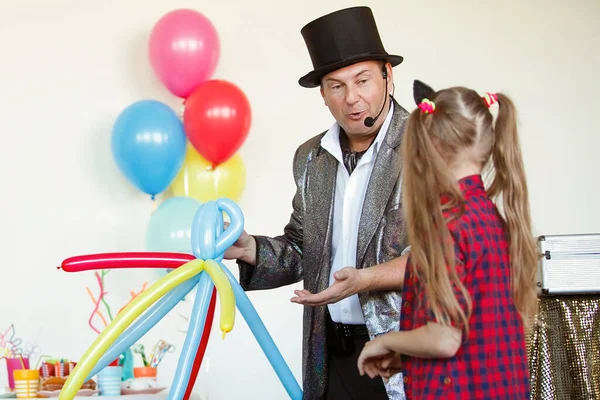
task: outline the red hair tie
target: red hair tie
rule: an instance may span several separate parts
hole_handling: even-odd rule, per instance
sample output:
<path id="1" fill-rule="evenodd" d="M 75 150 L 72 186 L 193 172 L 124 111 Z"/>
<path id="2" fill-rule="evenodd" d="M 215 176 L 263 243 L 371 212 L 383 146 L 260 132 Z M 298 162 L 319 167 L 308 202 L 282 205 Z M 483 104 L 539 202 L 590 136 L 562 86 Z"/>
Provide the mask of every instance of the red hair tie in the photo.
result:
<path id="1" fill-rule="evenodd" d="M 498 102 L 498 98 L 496 94 L 487 92 L 483 98 L 483 99 L 488 108 L 492 106 L 494 104 Z"/>
<path id="2" fill-rule="evenodd" d="M 418 106 L 421 110 L 423 113 L 428 114 L 433 113 L 435 109 L 435 103 L 426 98 L 424 98 Z"/>

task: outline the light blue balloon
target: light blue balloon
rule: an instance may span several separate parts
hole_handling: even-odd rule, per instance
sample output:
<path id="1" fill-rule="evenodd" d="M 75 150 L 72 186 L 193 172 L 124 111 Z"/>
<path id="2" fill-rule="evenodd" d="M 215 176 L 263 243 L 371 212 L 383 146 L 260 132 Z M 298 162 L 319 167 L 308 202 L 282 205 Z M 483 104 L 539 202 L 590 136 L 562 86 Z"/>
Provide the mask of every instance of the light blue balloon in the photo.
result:
<path id="1" fill-rule="evenodd" d="M 225 250 L 231 246 L 239 237 L 243 230 L 244 222 L 244 217 L 240 207 L 232 200 L 225 198 L 221 198 L 216 201 L 211 201 L 204 204 L 197 211 L 192 225 L 191 236 L 192 253 L 198 258 L 203 259 L 213 259 L 216 261 L 222 261 Z M 223 211 L 229 216 L 231 222 L 227 229 L 223 230 Z"/>
<path id="2" fill-rule="evenodd" d="M 217 240 L 217 245 L 216 252 L 220 257 L 218 261 L 222 260 L 224 252 L 237 241 L 243 230 L 244 222 L 244 217 L 241 208 L 233 201 L 227 198 L 221 198 L 217 200 L 218 207 L 230 217 L 230 224 L 224 232 L 219 232 L 220 234 Z M 222 219 L 220 225 L 223 226 Z M 222 212 L 218 214 L 222 216 Z"/>
<path id="3" fill-rule="evenodd" d="M 302 390 L 280 352 L 253 305 L 250 301 L 247 295 L 228 268 L 221 264 L 221 266 L 227 275 L 233 289 L 235 297 L 236 305 L 260 346 L 290 398 L 294 400 L 301 400 L 303 396 Z"/>
<path id="4" fill-rule="evenodd" d="M 243 231 L 244 219 L 241 209 L 234 201 L 226 198 L 221 198 L 216 201 L 207 202 L 200 207 L 194 217 L 191 233 L 193 254 L 198 258 L 207 259 L 215 259 L 226 273 L 233 289 L 237 308 L 243 316 L 256 339 L 291 399 L 302 399 L 302 390 L 282 356 L 248 297 L 235 278 L 228 269 L 221 262 L 225 250 L 237 240 Z M 181 390 L 185 391 L 189 377 L 189 371 L 185 362 L 185 369 L 176 371 L 174 390 L 169 395 L 169 400 L 181 399 L 174 394 L 180 394 Z M 186 354 L 197 349 L 197 342 L 188 344 L 187 339 L 183 350 Z M 194 306 L 195 310 L 198 301 L 202 301 L 202 307 L 210 298 L 210 292 L 203 298 L 197 295 Z M 223 211 L 230 217 L 230 224 L 223 232 Z M 205 320 L 197 318 L 198 323 Z"/>
<path id="5" fill-rule="evenodd" d="M 198 210 L 195 216 L 191 231 L 191 240 L 192 250 L 195 257 L 203 260 L 214 259 L 215 257 L 218 218 L 219 210 L 216 202 L 211 201 L 202 205 Z"/>
<path id="6" fill-rule="evenodd" d="M 161 203 L 153 213 L 148 224 L 146 232 L 146 248 L 149 251 L 164 252 L 176 252 L 192 254 L 191 241 L 191 229 L 196 212 L 202 203 L 194 198 L 181 196 L 177 196 L 168 199 Z M 170 271 L 162 268 L 155 271 L 160 279 Z"/>
<path id="7" fill-rule="evenodd" d="M 190 197 L 173 197 L 163 201 L 153 213 L 148 224 L 146 232 L 146 247 L 148 251 L 165 252 L 176 252 L 192 254 L 191 235 L 192 225 L 197 211 L 202 204 L 200 201 Z"/>
<path id="8" fill-rule="evenodd" d="M 187 139 L 182 122 L 173 110 L 164 103 L 153 100 L 143 100 L 134 103 L 129 106 L 118 116 L 113 127 L 112 136 L 112 152 L 119 169 L 133 185 L 143 192 L 153 196 L 164 191 L 172 182 L 182 167 L 186 153 Z"/>
<path id="9" fill-rule="evenodd" d="M 197 354 L 204 329 L 214 285 L 209 275 L 203 271 L 200 275 L 200 279 L 197 285 L 196 295 L 192 312 L 190 317 L 188 330 L 176 369 L 170 392 L 169 391 L 168 400 L 177 400 L 182 399 L 185 394 L 195 359 Z"/>

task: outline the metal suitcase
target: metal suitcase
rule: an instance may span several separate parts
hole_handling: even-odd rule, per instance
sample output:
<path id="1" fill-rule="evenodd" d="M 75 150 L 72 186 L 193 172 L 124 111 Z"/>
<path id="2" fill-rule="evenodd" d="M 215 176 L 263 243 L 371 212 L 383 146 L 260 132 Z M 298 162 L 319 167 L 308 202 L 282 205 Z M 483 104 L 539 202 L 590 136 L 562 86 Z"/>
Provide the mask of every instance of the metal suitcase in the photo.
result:
<path id="1" fill-rule="evenodd" d="M 540 260 L 537 279 L 538 293 L 544 295 L 587 294 L 600 293 L 600 234 L 567 234 L 563 235 L 543 235 L 538 238 L 538 246 L 540 253 Z"/>

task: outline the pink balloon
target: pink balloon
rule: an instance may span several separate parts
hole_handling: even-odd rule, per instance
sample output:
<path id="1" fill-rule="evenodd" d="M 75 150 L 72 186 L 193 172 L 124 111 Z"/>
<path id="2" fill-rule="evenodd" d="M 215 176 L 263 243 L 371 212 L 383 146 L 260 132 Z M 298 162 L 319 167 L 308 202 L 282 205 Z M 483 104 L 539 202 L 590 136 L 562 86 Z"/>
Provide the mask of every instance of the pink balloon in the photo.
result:
<path id="1" fill-rule="evenodd" d="M 187 9 L 179 9 L 166 14 L 156 23 L 152 30 L 149 42 L 149 55 L 151 64 L 158 77 L 168 90 L 178 97 L 186 98 L 198 84 L 210 78 L 214 72 L 220 56 L 220 45 L 218 35 L 211 21 L 202 14 L 196 11 Z"/>

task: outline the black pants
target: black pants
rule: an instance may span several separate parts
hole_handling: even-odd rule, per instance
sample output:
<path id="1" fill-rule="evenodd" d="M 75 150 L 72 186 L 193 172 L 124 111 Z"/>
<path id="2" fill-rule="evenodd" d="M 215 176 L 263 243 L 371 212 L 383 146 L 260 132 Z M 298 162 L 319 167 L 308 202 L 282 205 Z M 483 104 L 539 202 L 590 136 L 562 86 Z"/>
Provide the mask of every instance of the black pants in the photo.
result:
<path id="1" fill-rule="evenodd" d="M 348 339 L 354 343 L 354 350 L 348 354 L 338 351 L 340 338 L 333 332 L 332 323 L 328 318 L 328 336 L 327 340 L 329 353 L 328 362 L 328 376 L 327 383 L 326 400 L 388 400 L 388 396 L 381 377 L 371 379 L 368 375 L 360 376 L 357 365 L 358 358 L 365 344 L 369 340 L 368 336 L 354 336 Z"/>

